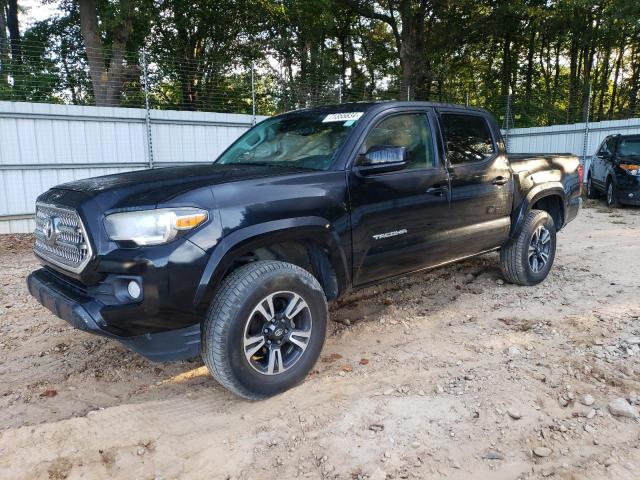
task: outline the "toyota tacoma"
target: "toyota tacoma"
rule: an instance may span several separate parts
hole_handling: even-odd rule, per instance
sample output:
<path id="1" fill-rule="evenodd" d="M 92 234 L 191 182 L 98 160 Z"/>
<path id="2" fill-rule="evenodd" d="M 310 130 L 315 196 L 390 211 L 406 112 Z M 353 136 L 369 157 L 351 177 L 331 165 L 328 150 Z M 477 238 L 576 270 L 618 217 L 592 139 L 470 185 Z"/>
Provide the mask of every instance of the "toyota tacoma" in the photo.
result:
<path id="1" fill-rule="evenodd" d="M 498 250 L 503 275 L 508 282 L 529 286 L 542 282 L 551 270 L 556 250 L 556 234 L 579 213 L 582 171 L 577 157 L 570 155 L 529 154 L 507 155 L 504 140 L 494 118 L 483 109 L 426 102 L 389 102 L 348 104 L 295 111 L 266 119 L 238 138 L 214 163 L 130 172 L 70 182 L 52 188 L 37 198 L 34 250 L 43 267 L 28 275 L 28 290 L 43 305 L 76 328 L 115 339 L 153 361 L 189 359 L 200 354 L 213 376 L 224 386 L 244 398 L 258 399 L 276 395 L 303 380 L 318 359 L 324 340 L 328 318 L 327 304 L 348 292 L 398 276 Z"/>

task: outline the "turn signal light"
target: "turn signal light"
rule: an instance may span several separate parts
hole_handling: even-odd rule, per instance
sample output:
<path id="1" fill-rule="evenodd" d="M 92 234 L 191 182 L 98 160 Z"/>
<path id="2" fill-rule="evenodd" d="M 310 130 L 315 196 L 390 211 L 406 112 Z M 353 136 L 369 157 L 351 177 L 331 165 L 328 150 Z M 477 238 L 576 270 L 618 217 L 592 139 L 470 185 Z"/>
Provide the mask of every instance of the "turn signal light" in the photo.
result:
<path id="1" fill-rule="evenodd" d="M 640 176 L 640 165 L 634 164 L 620 164 L 620 168 L 624 169 L 626 171 L 631 175 Z"/>
<path id="2" fill-rule="evenodd" d="M 179 230 L 186 230 L 194 228 L 203 222 L 207 219 L 207 215 L 204 213 L 195 213 L 195 214 L 179 216 L 175 218 L 174 223 L 175 227 Z"/>
<path id="3" fill-rule="evenodd" d="M 640 169 L 640 165 L 626 164 L 620 164 L 620 167 L 626 170 L 636 170 Z"/>

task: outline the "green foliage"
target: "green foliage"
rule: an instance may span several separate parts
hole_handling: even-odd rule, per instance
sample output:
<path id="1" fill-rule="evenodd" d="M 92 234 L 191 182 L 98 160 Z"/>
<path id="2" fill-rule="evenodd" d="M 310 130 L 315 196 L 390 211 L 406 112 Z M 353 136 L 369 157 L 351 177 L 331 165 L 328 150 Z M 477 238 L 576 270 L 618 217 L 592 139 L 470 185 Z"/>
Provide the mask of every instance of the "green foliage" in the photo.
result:
<path id="1" fill-rule="evenodd" d="M 471 104 L 486 107 L 503 119 L 508 92 L 512 91 L 512 114 L 516 127 L 582 121 L 588 112 L 592 119 L 599 120 L 637 115 L 640 85 L 640 2 L 634 0 L 415 0 L 374 1 L 366 0 L 96 0 L 102 44 L 107 55 L 125 21 L 132 21 L 118 97 L 119 106 L 144 106 L 144 66 L 141 52 L 145 51 L 150 102 L 153 108 L 203 110 L 250 113 L 253 109 L 251 72 L 253 67 L 257 113 L 267 114 L 324 103 L 410 98 Z M 22 58 L 13 58 L 0 42 L 0 99 L 92 104 L 95 100 L 80 24 L 77 0 L 62 0 L 60 13 L 32 27 L 23 36 Z"/>

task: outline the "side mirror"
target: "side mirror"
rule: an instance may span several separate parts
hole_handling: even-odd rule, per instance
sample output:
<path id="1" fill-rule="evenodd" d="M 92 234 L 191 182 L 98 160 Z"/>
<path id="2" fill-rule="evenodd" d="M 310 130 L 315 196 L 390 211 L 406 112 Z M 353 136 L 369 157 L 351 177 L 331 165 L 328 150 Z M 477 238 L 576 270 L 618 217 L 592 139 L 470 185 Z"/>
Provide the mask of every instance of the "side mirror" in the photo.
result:
<path id="1" fill-rule="evenodd" d="M 379 173 L 384 173 L 402 170 L 407 167 L 407 152 L 405 147 L 382 145 L 378 145 L 370 148 L 367 153 L 358 157 L 358 161 L 356 167 L 357 172 L 363 175 L 371 175 Z"/>

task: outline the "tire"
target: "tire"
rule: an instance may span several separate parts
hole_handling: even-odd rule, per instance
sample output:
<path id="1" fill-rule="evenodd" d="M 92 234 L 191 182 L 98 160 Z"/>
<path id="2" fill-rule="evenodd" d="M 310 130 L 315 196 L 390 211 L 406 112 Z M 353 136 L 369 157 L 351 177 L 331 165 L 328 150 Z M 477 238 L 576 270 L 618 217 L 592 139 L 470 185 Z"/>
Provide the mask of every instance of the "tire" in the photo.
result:
<path id="1" fill-rule="evenodd" d="M 313 367 L 319 356 L 324 342 L 328 316 L 327 302 L 322 287 L 313 275 L 303 269 L 292 264 L 276 261 L 257 261 L 238 268 L 224 279 L 211 304 L 203 325 L 201 352 L 204 363 L 217 381 L 231 392 L 250 400 L 264 399 L 285 391 L 302 381 Z"/>
<path id="2" fill-rule="evenodd" d="M 598 192 L 596 192 L 593 186 L 592 179 L 591 175 L 588 176 L 587 183 L 586 192 L 587 198 L 591 199 L 595 199 L 599 197 Z"/>
<path id="3" fill-rule="evenodd" d="M 522 229 L 519 234 L 500 250 L 500 265 L 505 280 L 511 283 L 526 286 L 536 285 L 546 278 L 554 262 L 556 246 L 556 229 L 552 218 L 546 211 L 538 210 L 532 210 L 527 216 Z M 544 238 L 549 238 L 545 243 Z M 544 258 L 544 264 L 541 263 Z M 533 249 L 533 254 L 530 249 Z"/>
<path id="4" fill-rule="evenodd" d="M 615 185 L 611 178 L 609 178 L 606 185 L 606 200 L 607 206 L 612 208 L 616 208 L 620 206 L 617 196 L 617 190 Z"/>

